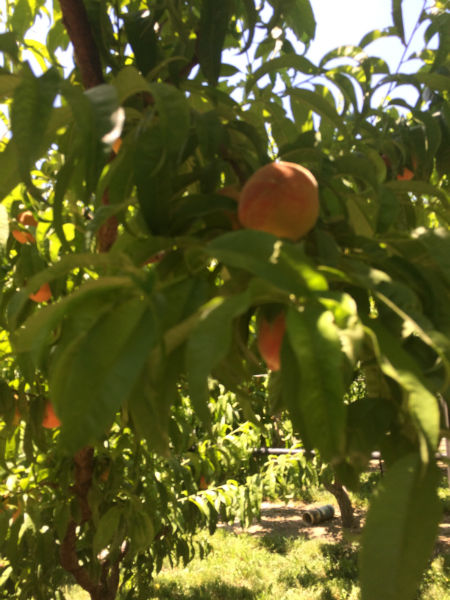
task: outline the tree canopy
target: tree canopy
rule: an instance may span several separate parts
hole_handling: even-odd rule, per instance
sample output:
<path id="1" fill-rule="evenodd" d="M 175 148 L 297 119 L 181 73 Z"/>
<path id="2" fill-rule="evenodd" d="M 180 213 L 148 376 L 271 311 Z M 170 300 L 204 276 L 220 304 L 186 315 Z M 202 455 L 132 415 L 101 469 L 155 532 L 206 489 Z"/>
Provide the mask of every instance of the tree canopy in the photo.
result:
<path id="1" fill-rule="evenodd" d="M 369 508 L 361 552 L 362 600 L 412 600 L 436 538 L 440 512 L 436 489 L 440 477 L 435 457 L 441 436 L 450 436 L 442 407 L 449 403 L 450 351 L 449 253 L 450 83 L 448 2 L 436 0 L 418 16 L 426 30 L 417 73 L 391 72 L 389 65 L 371 52 L 371 41 L 394 35 L 404 45 L 404 62 L 410 58 L 401 14 L 407 2 L 392 0 L 392 27 L 367 33 L 357 46 L 337 47 L 315 64 L 305 56 L 316 26 L 309 0 L 59 0 L 20 0 L 6 3 L 3 14 L 5 31 L 0 34 L 2 118 L 8 127 L 0 152 L 1 353 L 0 408 L 0 488 L 6 501 L 20 513 L 0 512 L 0 554 L 7 558 L 0 573 L 0 596 L 56 598 L 63 580 L 53 558 L 97 599 L 111 599 L 136 569 L 149 578 L 156 563 L 176 541 L 178 555 L 190 556 L 186 541 L 175 536 L 177 520 L 195 523 L 194 510 L 208 512 L 208 503 L 177 509 L 176 499 L 189 493 L 179 455 L 191 448 L 194 419 L 212 436 L 216 422 L 210 399 L 214 385 L 236 397 L 240 413 L 250 420 L 255 412 L 255 374 L 268 373 L 266 411 L 274 415 L 286 409 L 306 450 L 315 450 L 343 485 L 354 489 L 374 450 L 380 450 L 389 469 Z M 312 231 L 295 241 L 241 225 L 238 216 L 239 193 L 251 176 L 263 166 L 281 160 L 308 168 L 318 183 L 320 214 Z M 258 349 L 258 323 L 282 312 L 285 318 L 280 370 L 268 371 Z M 98 483 L 106 462 L 120 462 L 117 489 Z M 44 39 L 35 39 L 27 33 L 40 16 L 48 25 Z M 364 378 L 365 394 L 354 400 L 347 393 L 358 376 Z M 394 93 L 406 84 L 417 90 L 412 102 Z M 378 89 L 389 85 L 383 104 L 373 102 Z M 175 506 L 168 521 L 153 507 Z M 30 561 L 29 548 L 39 551 L 39 570 Z M 43 426 L 43 415 L 54 409 L 52 425 Z M 61 64 L 71 52 L 74 63 Z M 106 547 L 108 559 L 97 558 Z"/>

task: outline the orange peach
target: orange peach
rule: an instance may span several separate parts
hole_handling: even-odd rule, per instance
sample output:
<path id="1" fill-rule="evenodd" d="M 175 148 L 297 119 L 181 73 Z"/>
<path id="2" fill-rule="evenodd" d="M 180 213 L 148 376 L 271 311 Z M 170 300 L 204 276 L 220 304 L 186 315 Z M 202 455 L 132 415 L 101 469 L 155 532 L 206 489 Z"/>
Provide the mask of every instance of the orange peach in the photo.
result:
<path id="1" fill-rule="evenodd" d="M 35 302 L 39 303 L 48 301 L 51 298 L 52 294 L 51 289 L 48 283 L 44 283 L 39 289 L 38 291 L 33 294 L 30 294 L 29 298 Z"/>
<path id="2" fill-rule="evenodd" d="M 38 223 L 34 217 L 31 211 L 28 210 L 20 212 L 17 218 L 17 219 L 20 224 L 27 226 L 31 226 L 36 227 Z"/>
<path id="3" fill-rule="evenodd" d="M 23 231 L 17 229 L 13 229 L 11 232 L 13 236 L 18 242 L 22 244 L 32 243 L 36 242 L 34 237 L 31 233 Z"/>
<path id="4" fill-rule="evenodd" d="M 410 180 L 414 177 L 414 173 L 408 167 L 404 167 L 402 171 L 403 172 L 398 173 L 397 178 L 397 180 Z"/>
<path id="5" fill-rule="evenodd" d="M 319 215 L 318 183 L 309 170 L 295 163 L 281 161 L 268 164 L 259 169 L 248 179 L 241 192 L 238 211 L 239 220 L 244 227 L 263 231 L 295 241 L 306 235 L 315 225 Z"/>
<path id="6" fill-rule="evenodd" d="M 52 405 L 50 401 L 46 405 L 44 415 L 42 422 L 42 426 L 45 428 L 50 429 L 59 427 L 61 424 L 61 422 L 55 413 Z"/>

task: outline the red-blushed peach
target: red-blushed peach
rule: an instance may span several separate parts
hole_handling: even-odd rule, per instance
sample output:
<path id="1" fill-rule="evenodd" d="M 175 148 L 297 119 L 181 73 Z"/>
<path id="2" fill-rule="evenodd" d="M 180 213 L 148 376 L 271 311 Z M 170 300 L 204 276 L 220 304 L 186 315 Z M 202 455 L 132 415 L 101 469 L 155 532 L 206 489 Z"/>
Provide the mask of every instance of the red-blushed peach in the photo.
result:
<path id="1" fill-rule="evenodd" d="M 57 416 L 54 411 L 53 406 L 49 400 L 45 407 L 44 416 L 42 422 L 42 426 L 45 428 L 50 429 L 59 427 L 61 425 L 61 421 Z"/>
<path id="2" fill-rule="evenodd" d="M 243 227 L 267 232 L 283 238 L 287 238 L 295 241 L 306 235 L 316 224 L 319 214 L 319 202 L 317 181 L 309 170 L 295 163 L 281 161 L 268 164 L 257 170 L 248 180 L 241 191 L 238 212 L 239 219 Z"/>
<path id="3" fill-rule="evenodd" d="M 45 302 L 49 300 L 51 298 L 52 294 L 51 289 L 48 283 L 44 283 L 34 294 L 30 294 L 29 298 L 35 302 L 38 303 Z"/>
<path id="4" fill-rule="evenodd" d="M 285 315 L 281 311 L 273 320 L 269 320 L 265 317 L 261 318 L 259 323 L 257 341 L 257 345 L 261 356 L 270 370 L 277 371 L 280 369 L 280 355 L 282 342 L 285 332 Z"/>

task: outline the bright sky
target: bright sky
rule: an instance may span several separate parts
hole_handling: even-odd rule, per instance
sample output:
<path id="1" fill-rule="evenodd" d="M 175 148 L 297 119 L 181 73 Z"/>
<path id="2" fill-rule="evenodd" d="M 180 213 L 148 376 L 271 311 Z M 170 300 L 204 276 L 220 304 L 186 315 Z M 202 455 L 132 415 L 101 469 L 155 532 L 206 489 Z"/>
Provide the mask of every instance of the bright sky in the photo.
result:
<path id="1" fill-rule="evenodd" d="M 308 55 L 314 60 L 318 59 L 327 51 L 342 45 L 357 45 L 364 35 L 369 31 L 376 29 L 382 29 L 392 24 L 391 9 L 391 0 L 310 0 L 317 23 L 316 38 L 312 44 Z M 370 47 L 372 51 L 377 51 L 383 58 L 396 67 L 400 58 L 402 51 L 401 45 L 394 40 L 389 41 L 385 38 L 376 42 Z M 424 0 L 403 0 L 402 7 L 406 39 L 408 39 L 424 4 Z M 417 39 L 421 39 L 419 31 Z"/>
<path id="2" fill-rule="evenodd" d="M 358 45 L 365 34 L 370 31 L 377 29 L 382 29 L 393 25 L 391 12 L 392 8 L 392 0 L 310 0 L 317 23 L 316 36 L 310 47 L 307 56 L 315 63 L 329 50 L 345 45 Z M 399 40 L 394 38 L 381 38 L 367 47 L 368 53 L 378 55 L 387 62 L 392 73 L 396 71 L 402 58 L 404 48 Z M 403 0 L 402 7 L 405 35 L 406 40 L 408 41 L 416 25 L 419 16 L 426 3 L 422 0 Z M 423 33 L 426 25 L 421 24 L 412 38 L 410 48 L 406 54 L 406 58 L 423 46 Z M 412 86 L 402 86 L 400 94 L 410 101 L 414 101 L 418 95 Z M 419 60 L 411 60 L 406 64 L 402 64 L 401 72 L 415 72 L 421 64 Z M 387 89 L 380 88 L 376 94 L 381 102 Z"/>

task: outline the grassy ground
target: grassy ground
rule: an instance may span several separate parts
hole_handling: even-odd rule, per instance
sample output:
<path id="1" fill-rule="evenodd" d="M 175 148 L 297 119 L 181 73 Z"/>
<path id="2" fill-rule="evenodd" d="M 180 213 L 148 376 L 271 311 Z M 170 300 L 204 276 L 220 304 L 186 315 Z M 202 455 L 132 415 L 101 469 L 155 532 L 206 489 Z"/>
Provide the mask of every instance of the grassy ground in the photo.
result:
<path id="1" fill-rule="evenodd" d="M 359 545 L 356 536 L 343 539 L 339 519 L 335 519 L 322 530 L 317 527 L 302 530 L 283 505 L 265 521 L 270 527 L 258 526 L 249 529 L 250 533 L 220 528 L 211 539 L 212 553 L 203 560 L 196 559 L 185 567 L 165 568 L 155 579 L 148 600 L 360 600 L 357 559 Z M 433 559 L 427 572 L 416 600 L 450 600 L 450 552 L 442 552 Z M 379 475 L 373 473 L 365 476 L 359 496 L 352 496 L 352 501 L 358 513 L 367 509 L 367 501 Z M 439 490 L 445 513 L 450 514 L 450 492 L 447 486 Z M 321 503 L 335 503 L 329 493 L 316 491 L 314 501 Z M 73 590 L 66 596 L 72 600 L 84 600 L 89 597 Z M 276 512 L 279 518 L 272 519 Z"/>
<path id="2" fill-rule="evenodd" d="M 325 542 L 320 539 L 290 538 L 273 535 L 259 537 L 220 530 L 212 538 L 213 552 L 207 559 L 190 563 L 187 567 L 165 570 L 155 579 L 151 599 L 158 600 L 276 600 L 357 600 L 359 596 L 357 557 L 357 543 Z M 419 596 L 420 600 L 450 600 L 450 555 L 435 558 L 426 576 Z"/>

